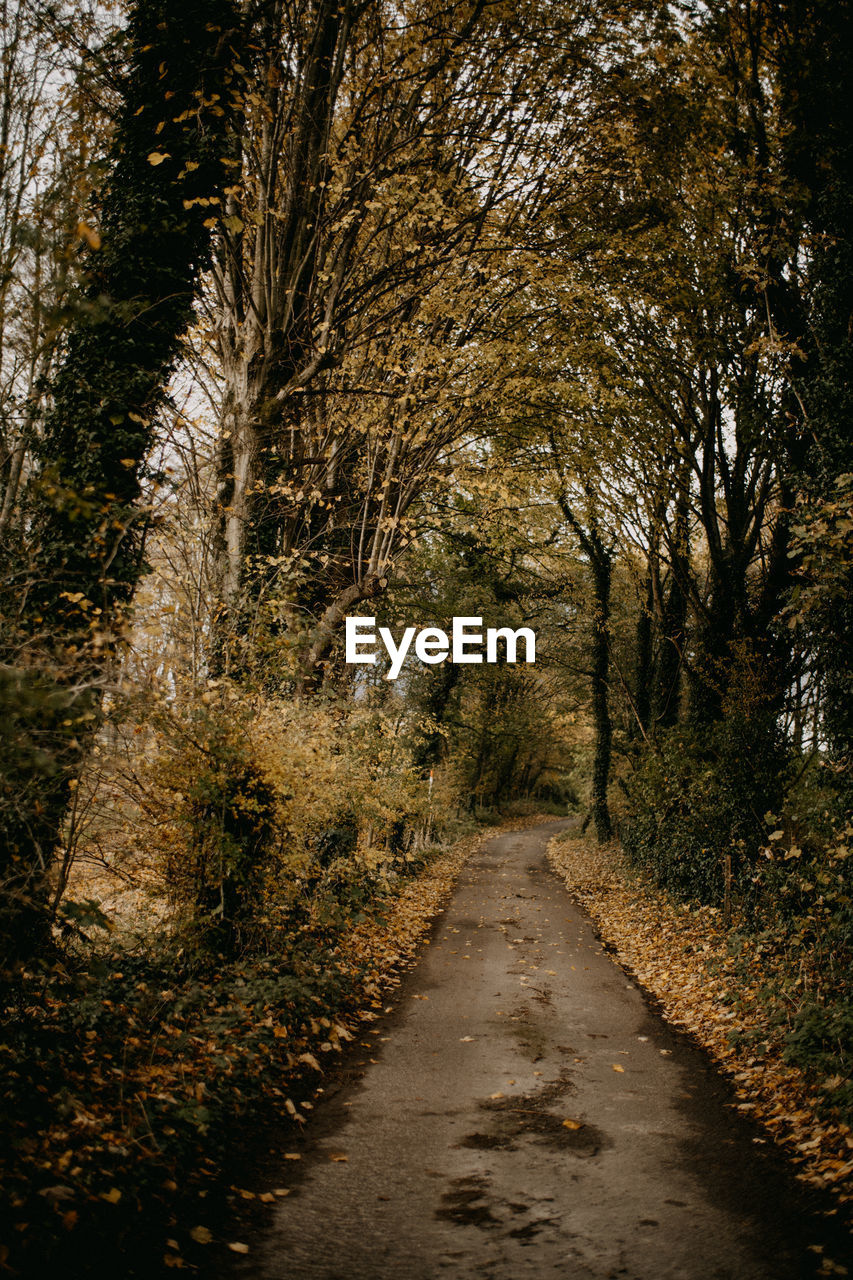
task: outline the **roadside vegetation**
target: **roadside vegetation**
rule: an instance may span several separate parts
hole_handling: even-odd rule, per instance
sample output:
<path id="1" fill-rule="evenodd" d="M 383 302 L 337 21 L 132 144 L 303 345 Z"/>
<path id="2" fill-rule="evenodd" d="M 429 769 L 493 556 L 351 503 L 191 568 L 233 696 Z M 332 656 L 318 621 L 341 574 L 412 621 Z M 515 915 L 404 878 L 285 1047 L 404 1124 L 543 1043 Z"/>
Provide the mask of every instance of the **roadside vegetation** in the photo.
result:
<path id="1" fill-rule="evenodd" d="M 831 919 L 836 904 L 832 893 L 824 911 L 794 916 L 777 911 L 769 895 L 757 918 L 738 911 L 727 921 L 720 907 L 678 901 L 657 885 L 647 872 L 631 866 L 618 844 L 598 845 L 571 832 L 550 842 L 549 858 L 553 867 L 590 914 L 600 938 L 658 1003 L 664 1016 L 705 1047 L 734 1084 L 740 1110 L 764 1124 L 768 1136 L 789 1154 L 801 1179 L 833 1194 L 841 1221 L 850 1222 L 853 1199 L 853 1121 L 848 1056 L 850 1041 L 844 1002 L 838 998 L 837 974 L 846 943 L 820 927 Z"/>

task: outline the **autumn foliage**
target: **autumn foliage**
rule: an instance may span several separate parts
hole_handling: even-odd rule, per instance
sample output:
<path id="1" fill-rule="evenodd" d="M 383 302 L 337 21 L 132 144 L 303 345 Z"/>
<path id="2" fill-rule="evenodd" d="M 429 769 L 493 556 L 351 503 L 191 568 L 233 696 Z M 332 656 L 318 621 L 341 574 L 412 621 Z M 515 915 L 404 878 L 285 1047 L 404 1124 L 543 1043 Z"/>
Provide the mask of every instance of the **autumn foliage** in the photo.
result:
<path id="1" fill-rule="evenodd" d="M 608 863 L 601 915 L 624 941 L 628 887 L 643 884 L 644 975 L 679 970 L 704 921 L 714 936 L 707 959 L 739 1010 L 731 1038 L 701 1000 L 683 1018 L 711 1021 L 714 1052 L 755 1075 L 759 1041 L 781 1089 L 799 1071 L 816 1107 L 794 1135 L 820 1124 L 818 1175 L 846 1192 L 851 1012 L 851 458 L 849 434 L 851 327 L 849 0 L 724 0 L 694 5 L 413 0 L 391 7 L 372 0 L 149 0 L 72 6 L 0 6 L 4 74 L 0 92 L 0 961 L 7 1020 L 0 1045 L 11 1088 L 0 1119 L 12 1211 L 0 1263 L 97 1270 L 119 1241 L 132 1253 L 136 1209 L 159 1214 L 158 1266 L 185 1186 L 214 1181 L 246 1115 L 276 1098 L 299 1124 L 298 1075 L 316 1071 L 363 1021 L 449 883 L 466 840 L 509 810 L 573 812 L 605 848 L 617 837 L 628 860 Z M 454 616 L 536 633 L 535 664 L 402 663 L 398 673 L 346 662 L 345 618 L 354 613 L 391 628 L 451 628 Z M 675 923 L 656 944 L 651 920 Z"/>

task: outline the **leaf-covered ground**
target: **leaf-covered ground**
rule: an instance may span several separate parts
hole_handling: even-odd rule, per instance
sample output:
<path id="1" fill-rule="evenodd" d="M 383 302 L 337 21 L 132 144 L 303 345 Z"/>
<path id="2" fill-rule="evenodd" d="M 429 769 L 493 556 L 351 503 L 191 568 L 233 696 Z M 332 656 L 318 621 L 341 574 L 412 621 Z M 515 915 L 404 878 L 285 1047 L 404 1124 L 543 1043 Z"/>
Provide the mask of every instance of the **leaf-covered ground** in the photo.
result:
<path id="1" fill-rule="evenodd" d="M 835 1193 L 841 1213 L 850 1217 L 853 1203 L 853 1131 L 834 1112 L 831 1095 L 845 1083 L 841 1077 L 813 1079 L 783 1060 L 784 1018 L 780 1016 L 779 991 L 786 984 L 775 981 L 773 946 L 736 928 L 726 929 L 720 909 L 677 904 L 663 891 L 628 866 L 617 844 L 599 847 L 590 840 L 572 835 L 553 839 L 548 850 L 549 861 L 590 915 L 602 940 L 656 1000 L 669 1021 L 689 1032 L 733 1079 L 741 1110 L 757 1118 L 794 1161 L 800 1178 Z"/>
<path id="2" fill-rule="evenodd" d="M 221 1199 L 232 1160 L 270 1116 L 302 1125 L 323 1075 L 347 1042 L 365 1037 L 414 958 L 465 861 L 483 837 L 473 833 L 431 857 L 418 872 L 357 906 L 318 904 L 277 954 L 189 964 L 179 947 L 164 943 L 161 950 L 101 950 L 84 965 L 61 962 L 29 977 L 8 1013 L 0 1044 L 5 1096 L 0 1107 L 0 1176 L 4 1189 L 0 1234 L 0 1269 L 15 1275 L 100 1275 L 120 1264 L 123 1276 L 145 1276 L 189 1265 L 211 1238 L 201 1202 Z M 535 819 L 525 817 L 506 826 L 525 826 Z"/>
<path id="3" fill-rule="evenodd" d="M 0 1160 L 11 1211 L 0 1239 L 0 1262 L 28 1275 L 58 1264 L 85 1275 L 118 1251 L 135 1252 L 127 1274 L 150 1271 L 157 1263 L 181 1267 L 185 1204 L 215 1182 L 248 1115 L 270 1105 L 300 1120 L 303 1079 L 319 1072 L 322 1062 L 375 1016 L 381 990 L 397 981 L 477 837 L 469 837 L 432 861 L 394 897 L 372 903 L 363 922 L 348 930 L 344 916 L 329 924 L 309 920 L 289 941 L 288 954 L 186 966 L 179 952 L 99 953 L 82 971 L 60 964 L 45 975 L 33 974 L 10 1014 L 0 1045 L 7 1090 L 0 1120 Z M 142 1221 L 147 1239 L 137 1255 Z"/>

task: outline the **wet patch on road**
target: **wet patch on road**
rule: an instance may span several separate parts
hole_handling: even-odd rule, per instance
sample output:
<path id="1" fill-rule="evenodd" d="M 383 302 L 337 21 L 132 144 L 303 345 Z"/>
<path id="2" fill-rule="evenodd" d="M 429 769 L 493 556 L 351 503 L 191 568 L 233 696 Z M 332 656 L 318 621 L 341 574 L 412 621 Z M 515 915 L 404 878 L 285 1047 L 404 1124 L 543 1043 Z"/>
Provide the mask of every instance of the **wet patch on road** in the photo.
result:
<path id="1" fill-rule="evenodd" d="M 490 1233 L 498 1231 L 501 1238 L 516 1240 L 522 1247 L 532 1244 L 543 1230 L 552 1230 L 559 1227 L 559 1217 L 541 1215 L 541 1210 L 536 1203 L 520 1203 L 494 1199 L 488 1177 L 474 1175 L 459 1178 L 450 1183 L 450 1189 L 443 1194 L 440 1207 L 433 1212 L 436 1219 L 451 1222 L 460 1227 L 473 1226 Z M 444 1256 L 448 1260 L 465 1256 L 448 1251 Z M 526 1223 L 518 1223 L 518 1218 L 526 1215 L 540 1215 L 531 1217 Z"/>
<path id="2" fill-rule="evenodd" d="M 501 1222 L 492 1212 L 487 1192 L 488 1183 L 486 1179 L 478 1176 L 469 1176 L 454 1180 L 450 1189 L 442 1195 L 442 1206 L 434 1212 L 436 1218 L 450 1221 L 463 1226 L 473 1225 L 482 1228 L 497 1227 Z"/>
<path id="3" fill-rule="evenodd" d="M 517 1042 L 519 1048 L 533 1064 L 543 1061 L 552 1047 L 554 1031 L 553 1019 L 542 1014 L 551 1012 L 552 1004 L 550 987 L 538 988 L 526 982 L 524 994 L 530 997 L 528 1002 L 515 1005 L 509 1012 L 502 1015 L 498 1023 L 503 1034 L 513 1037 Z M 572 1055 L 576 1050 L 563 1046 L 558 1046 L 558 1052 Z M 532 1008 L 534 1001 L 541 1009 Z"/>
<path id="4" fill-rule="evenodd" d="M 567 1072 L 562 1072 L 557 1079 L 528 1094 L 499 1098 L 491 1098 L 480 1103 L 480 1109 L 490 1117 L 485 1129 L 466 1134 L 458 1146 L 476 1150 L 516 1150 L 520 1142 L 526 1139 L 584 1158 L 594 1157 L 610 1143 L 605 1134 L 596 1126 L 552 1109 L 574 1088 Z"/>

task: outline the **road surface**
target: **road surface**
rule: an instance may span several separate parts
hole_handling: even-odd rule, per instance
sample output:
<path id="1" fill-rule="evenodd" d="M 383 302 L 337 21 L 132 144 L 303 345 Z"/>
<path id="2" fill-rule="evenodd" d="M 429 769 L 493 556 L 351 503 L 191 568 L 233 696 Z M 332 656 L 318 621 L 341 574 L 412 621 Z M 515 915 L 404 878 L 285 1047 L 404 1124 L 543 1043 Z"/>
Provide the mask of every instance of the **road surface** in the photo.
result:
<path id="1" fill-rule="evenodd" d="M 282 1162 L 281 1179 L 293 1192 L 276 1207 L 272 1224 L 240 1266 L 254 1280 L 545 1280 L 552 1276 L 572 1280 L 799 1280 L 813 1273 L 822 1225 L 805 1212 L 799 1189 L 776 1154 L 730 1106 L 731 1093 L 698 1050 L 651 1011 L 642 993 L 598 944 L 588 920 L 546 865 L 544 849 L 559 823 L 493 838 L 468 864 L 433 940 L 407 982 L 398 1012 L 362 1035 L 364 1073 L 318 1107 L 305 1138 L 302 1162 Z"/>

